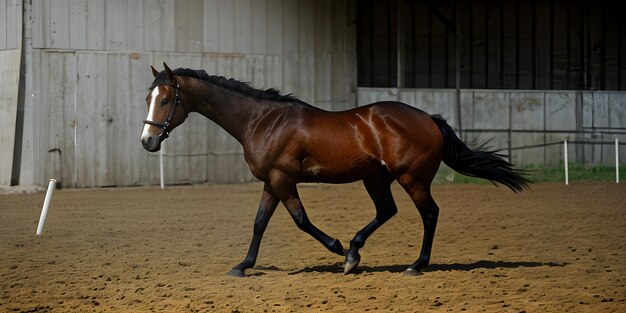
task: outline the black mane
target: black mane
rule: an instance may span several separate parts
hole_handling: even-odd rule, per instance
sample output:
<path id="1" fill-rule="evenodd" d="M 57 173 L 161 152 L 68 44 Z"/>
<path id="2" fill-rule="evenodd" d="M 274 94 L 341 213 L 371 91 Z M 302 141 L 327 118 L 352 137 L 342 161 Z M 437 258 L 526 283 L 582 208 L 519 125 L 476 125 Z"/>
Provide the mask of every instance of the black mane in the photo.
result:
<path id="1" fill-rule="evenodd" d="M 246 96 L 251 97 L 257 100 L 266 100 L 286 102 L 294 102 L 303 104 L 307 104 L 290 94 L 282 95 L 278 89 L 271 88 L 263 90 L 261 89 L 256 89 L 249 85 L 249 83 L 236 80 L 232 78 L 228 79 L 222 76 L 209 75 L 203 70 L 197 70 L 186 68 L 179 68 L 172 71 L 175 76 L 182 76 L 196 78 L 219 86 Z M 171 83 L 168 78 L 166 72 L 162 71 L 156 77 L 149 89 L 153 89 L 157 86 Z"/>

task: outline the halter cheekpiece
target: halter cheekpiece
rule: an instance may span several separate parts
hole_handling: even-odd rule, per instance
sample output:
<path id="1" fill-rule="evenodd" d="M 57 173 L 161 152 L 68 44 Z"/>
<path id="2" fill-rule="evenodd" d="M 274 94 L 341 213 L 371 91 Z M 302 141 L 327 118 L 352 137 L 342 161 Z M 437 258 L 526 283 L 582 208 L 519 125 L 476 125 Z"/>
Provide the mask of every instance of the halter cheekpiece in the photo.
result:
<path id="1" fill-rule="evenodd" d="M 148 120 L 144 120 L 143 123 L 159 127 L 163 129 L 162 133 L 159 136 L 159 142 L 169 137 L 169 132 L 168 128 L 173 117 L 176 111 L 178 106 L 181 105 L 182 107 L 181 99 L 179 95 L 179 91 L 180 87 L 178 83 L 176 85 L 168 84 L 170 86 L 175 89 L 175 99 L 173 108 L 169 112 L 168 116 L 164 123 Z M 188 114 L 185 109 L 186 118 Z M 184 111 L 184 106 L 183 109 Z"/>

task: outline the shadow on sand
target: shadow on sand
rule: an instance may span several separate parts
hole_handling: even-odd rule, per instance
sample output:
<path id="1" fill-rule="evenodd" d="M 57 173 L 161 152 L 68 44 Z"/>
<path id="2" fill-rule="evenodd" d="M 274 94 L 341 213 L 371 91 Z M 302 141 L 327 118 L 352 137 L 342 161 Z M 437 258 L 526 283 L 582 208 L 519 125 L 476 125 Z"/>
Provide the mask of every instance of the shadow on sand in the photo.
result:
<path id="1" fill-rule="evenodd" d="M 432 264 L 421 270 L 421 272 L 452 271 L 469 271 L 477 269 L 515 268 L 523 267 L 528 268 L 545 266 L 552 267 L 562 267 L 567 265 L 569 263 L 546 262 L 548 263 L 538 262 L 526 262 L 522 261 L 518 262 L 498 261 L 481 260 L 476 262 L 470 263 Z M 391 265 L 389 266 L 358 266 L 351 274 L 357 274 L 365 272 L 403 272 L 409 265 Z M 287 273 L 291 275 L 307 272 L 332 273 L 343 273 L 343 263 L 337 263 L 334 265 L 323 265 L 310 267 Z"/>

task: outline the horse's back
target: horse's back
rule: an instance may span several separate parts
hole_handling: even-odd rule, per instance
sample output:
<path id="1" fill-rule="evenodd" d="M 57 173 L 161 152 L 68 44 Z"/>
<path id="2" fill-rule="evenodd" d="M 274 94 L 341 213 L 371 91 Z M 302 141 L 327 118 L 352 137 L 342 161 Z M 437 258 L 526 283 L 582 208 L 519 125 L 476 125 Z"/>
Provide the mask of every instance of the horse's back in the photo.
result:
<path id="1" fill-rule="evenodd" d="M 324 173 L 333 174 L 340 168 L 347 172 L 358 173 L 358 176 L 365 175 L 381 166 L 386 166 L 390 171 L 405 172 L 424 165 L 438 166 L 442 155 L 442 135 L 428 113 L 400 102 L 378 102 L 341 112 L 318 112 L 313 114 L 303 131 L 307 133 L 307 158 L 303 161 L 305 173 L 318 174 L 312 176 L 318 176 Z M 363 178 L 342 173 L 351 180 Z"/>

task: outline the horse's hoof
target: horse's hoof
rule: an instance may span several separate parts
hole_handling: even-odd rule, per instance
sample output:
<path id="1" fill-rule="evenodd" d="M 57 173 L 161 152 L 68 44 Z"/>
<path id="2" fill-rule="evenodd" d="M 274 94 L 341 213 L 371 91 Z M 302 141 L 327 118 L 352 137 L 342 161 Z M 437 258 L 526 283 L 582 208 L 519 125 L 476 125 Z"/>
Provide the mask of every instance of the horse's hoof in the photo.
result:
<path id="1" fill-rule="evenodd" d="M 357 259 L 357 260 L 350 262 L 346 261 L 344 265 L 344 274 L 348 274 L 349 273 L 359 265 L 360 259 Z"/>
<path id="2" fill-rule="evenodd" d="M 232 268 L 227 274 L 228 276 L 237 277 L 245 277 L 244 271 L 241 271 L 243 270 Z"/>
<path id="3" fill-rule="evenodd" d="M 408 276 L 417 276 L 422 275 L 422 273 L 412 268 L 407 268 L 403 273 L 403 275 Z"/>

